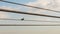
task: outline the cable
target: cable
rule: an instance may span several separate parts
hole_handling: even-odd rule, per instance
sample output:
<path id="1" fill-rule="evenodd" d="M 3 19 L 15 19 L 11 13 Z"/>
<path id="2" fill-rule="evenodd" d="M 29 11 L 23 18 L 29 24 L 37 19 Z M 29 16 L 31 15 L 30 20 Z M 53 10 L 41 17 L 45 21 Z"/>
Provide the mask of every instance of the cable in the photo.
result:
<path id="1" fill-rule="evenodd" d="M 26 12 L 18 11 L 8 10 L 4 9 L 0 9 L 0 11 L 7 12 L 15 13 L 22 14 L 32 15 L 39 16 L 49 17 L 56 18 L 60 18 L 60 17 L 56 16 L 47 15 L 41 14 L 30 13 Z"/>
<path id="2" fill-rule="evenodd" d="M 60 21 L 49 21 L 37 20 L 27 20 L 15 19 L 4 18 L 0 18 L 0 20 L 10 20 L 21 21 L 29 21 L 40 22 L 60 22 Z"/>
<path id="3" fill-rule="evenodd" d="M 50 11 L 57 12 L 59 13 L 60 11 L 57 11 L 49 9 L 42 8 L 33 6 L 23 4 L 12 2 L 1 0 L 0 1 L 13 4 L 25 6 L 34 8 L 39 9 L 46 10 Z"/>
<path id="4" fill-rule="evenodd" d="M 37 20 L 22 20 L 25 21 L 29 21 L 40 22 L 59 22 L 60 24 L 60 21 L 49 21 Z"/>
<path id="5" fill-rule="evenodd" d="M 0 24 L 0 26 L 60 26 L 60 24 Z"/>
<path id="6" fill-rule="evenodd" d="M 60 22 L 60 21 L 49 21 L 37 20 L 27 20 L 15 19 L 4 18 L 0 18 L 0 20 L 9 20 L 20 21 L 29 21 L 40 22 Z"/>
<path id="7" fill-rule="evenodd" d="M 22 19 L 14 19 L 4 18 L 0 18 L 0 20 L 19 20 L 20 21 Z"/>

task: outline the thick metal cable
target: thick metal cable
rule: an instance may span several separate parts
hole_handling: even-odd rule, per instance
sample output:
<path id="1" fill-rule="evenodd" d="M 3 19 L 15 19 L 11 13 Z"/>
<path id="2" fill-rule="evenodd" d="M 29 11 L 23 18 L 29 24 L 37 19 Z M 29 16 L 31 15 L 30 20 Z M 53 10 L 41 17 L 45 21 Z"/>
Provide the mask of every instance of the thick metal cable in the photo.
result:
<path id="1" fill-rule="evenodd" d="M 22 20 L 21 19 L 17 19 L 5 18 L 0 18 L 0 20 L 9 20 L 20 21 L 31 21 L 42 22 L 60 22 L 60 21 L 49 21 L 37 20 L 24 20 L 26 19 Z"/>
<path id="2" fill-rule="evenodd" d="M 16 19 L 4 18 L 0 18 L 0 20 L 6 20 L 4 21 L 8 20 L 17 21 L 28 21 L 39 22 L 60 22 L 60 21 L 50 21 L 38 20 L 26 20 Z"/>
<path id="3" fill-rule="evenodd" d="M 0 11 L 7 12 L 15 13 L 22 14 L 32 15 L 39 16 L 49 17 L 56 18 L 60 18 L 60 17 L 56 16 L 47 15 L 41 14 L 29 13 L 28 12 L 16 11 L 10 10 L 0 9 Z"/>
<path id="4" fill-rule="evenodd" d="M 60 24 L 0 24 L 0 26 L 60 26 Z"/>
<path id="5" fill-rule="evenodd" d="M 37 7 L 28 5 L 17 3 L 8 1 L 2 0 L 0 0 L 0 1 L 13 4 L 25 6 L 34 8 L 39 9 L 51 11 L 55 12 L 60 13 L 60 11 L 57 11 L 49 9 Z"/>

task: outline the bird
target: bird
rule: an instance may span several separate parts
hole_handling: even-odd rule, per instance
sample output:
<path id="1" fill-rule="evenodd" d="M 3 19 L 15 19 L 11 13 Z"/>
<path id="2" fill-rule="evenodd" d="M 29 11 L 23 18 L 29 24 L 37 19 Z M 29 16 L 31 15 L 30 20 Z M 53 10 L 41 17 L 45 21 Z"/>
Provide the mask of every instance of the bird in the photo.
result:
<path id="1" fill-rule="evenodd" d="M 24 19 L 25 18 L 20 19 L 23 21 Z"/>

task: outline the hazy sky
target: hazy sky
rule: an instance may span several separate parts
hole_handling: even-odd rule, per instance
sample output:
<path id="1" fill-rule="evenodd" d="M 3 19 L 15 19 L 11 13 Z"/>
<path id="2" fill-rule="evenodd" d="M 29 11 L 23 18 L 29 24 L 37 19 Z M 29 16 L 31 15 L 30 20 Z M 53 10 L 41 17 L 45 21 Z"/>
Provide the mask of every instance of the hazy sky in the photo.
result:
<path id="1" fill-rule="evenodd" d="M 0 34 L 60 34 L 60 26 L 0 26 Z M 6 0 L 9 1 L 25 4 L 39 7 L 52 9 L 55 10 L 60 11 L 60 0 Z M 21 6 L 17 5 L 19 6 L 15 5 L 2 2 L 0 2 L 0 8 L 11 10 L 21 10 L 21 11 L 35 13 L 44 14 L 56 16 L 60 16 L 60 13 L 57 13 L 50 11 L 38 9 L 34 9 L 33 7 L 33 9 L 29 7 L 29 8 Z M 60 19 L 56 18 L 52 18 L 48 17 L 39 16 L 25 15 L 12 13 L 0 12 L 0 18 L 13 18 L 20 19 L 24 17 L 25 19 L 26 20 L 37 20 L 50 21 L 60 21 Z M 59 22 L 42 22 L 30 21 L 13 21 L 9 20 L 11 21 L 7 20 L 0 20 L 0 24 L 52 24 L 50 23 L 55 24 L 60 24 Z"/>
<path id="2" fill-rule="evenodd" d="M 46 8 L 59 11 L 60 10 L 60 6 L 59 2 L 60 4 L 59 0 L 5 0 L 8 1 L 15 2 L 25 4 L 35 6 L 43 8 Z M 16 5 L 11 4 L 3 2 L 0 2 L 0 8 L 9 9 L 21 10 L 21 11 L 33 13 L 43 14 L 56 16 L 60 16 L 60 13 L 58 13 L 51 11 L 44 10 L 38 9 L 27 7 Z M 20 19 L 24 17 L 26 21 L 27 20 L 37 20 L 50 21 L 60 21 L 60 19 L 58 18 L 53 18 L 40 16 L 36 16 L 28 15 L 16 14 L 12 13 L 0 12 L 0 18 L 13 18 Z"/>

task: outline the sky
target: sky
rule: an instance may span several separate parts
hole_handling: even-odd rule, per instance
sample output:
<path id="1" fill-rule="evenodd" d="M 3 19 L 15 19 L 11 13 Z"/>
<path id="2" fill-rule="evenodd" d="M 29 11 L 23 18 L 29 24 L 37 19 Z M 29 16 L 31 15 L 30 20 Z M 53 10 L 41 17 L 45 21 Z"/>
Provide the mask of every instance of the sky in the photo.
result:
<path id="1" fill-rule="evenodd" d="M 19 3 L 30 5 L 39 7 L 44 8 L 46 8 L 58 11 L 60 10 L 59 6 L 60 8 L 59 4 L 59 0 L 55 1 L 57 0 L 5 0 L 8 1 Z M 28 12 L 40 14 L 43 14 L 55 16 L 60 16 L 60 13 L 58 13 L 51 11 L 44 10 L 32 8 L 23 6 L 10 4 L 9 3 L 1 2 L 0 3 L 1 8 L 4 7 L 2 8 L 9 9 L 7 8 L 13 9 L 20 10 L 24 12 Z M 0 11 L 1 15 L 0 17 L 3 18 L 13 18 L 20 19 L 24 17 L 25 19 L 30 20 L 28 19 L 35 20 L 43 20 L 46 21 L 44 20 L 49 21 L 60 21 L 60 19 L 58 18 L 53 18 L 40 16 L 35 16 L 29 15 L 17 14 L 11 13 L 1 12 Z M 56 6 L 56 4 L 57 4 L 57 5 Z M 18 16 L 18 17 L 17 18 L 17 16 Z"/>
<path id="2" fill-rule="evenodd" d="M 36 33 L 41 34 L 60 34 L 60 26 L 0 26 L 0 33 L 3 34 L 38 34 Z M 60 11 L 60 0 L 7 0 L 5 1 L 10 1 L 24 4 L 35 6 L 45 8 L 47 8 Z M 27 7 L 25 7 L 17 5 L 10 4 L 2 2 L 0 2 L 0 8 L 4 9 L 13 10 L 20 10 L 24 12 L 27 12 L 40 14 L 40 13 L 42 14 L 46 14 L 56 16 L 60 16 L 60 13 L 58 13 L 50 11 L 38 9 Z M 24 17 L 25 19 L 26 20 L 37 20 L 50 21 L 60 21 L 60 19 L 56 18 L 53 18 L 40 16 L 26 15 L 20 14 L 10 13 L 2 12 L 1 10 L 0 14 L 0 18 L 9 18 L 20 19 Z M 30 21 L 19 21 L 5 20 L 0 20 L 0 24 L 60 24 L 59 22 L 42 22 Z"/>

